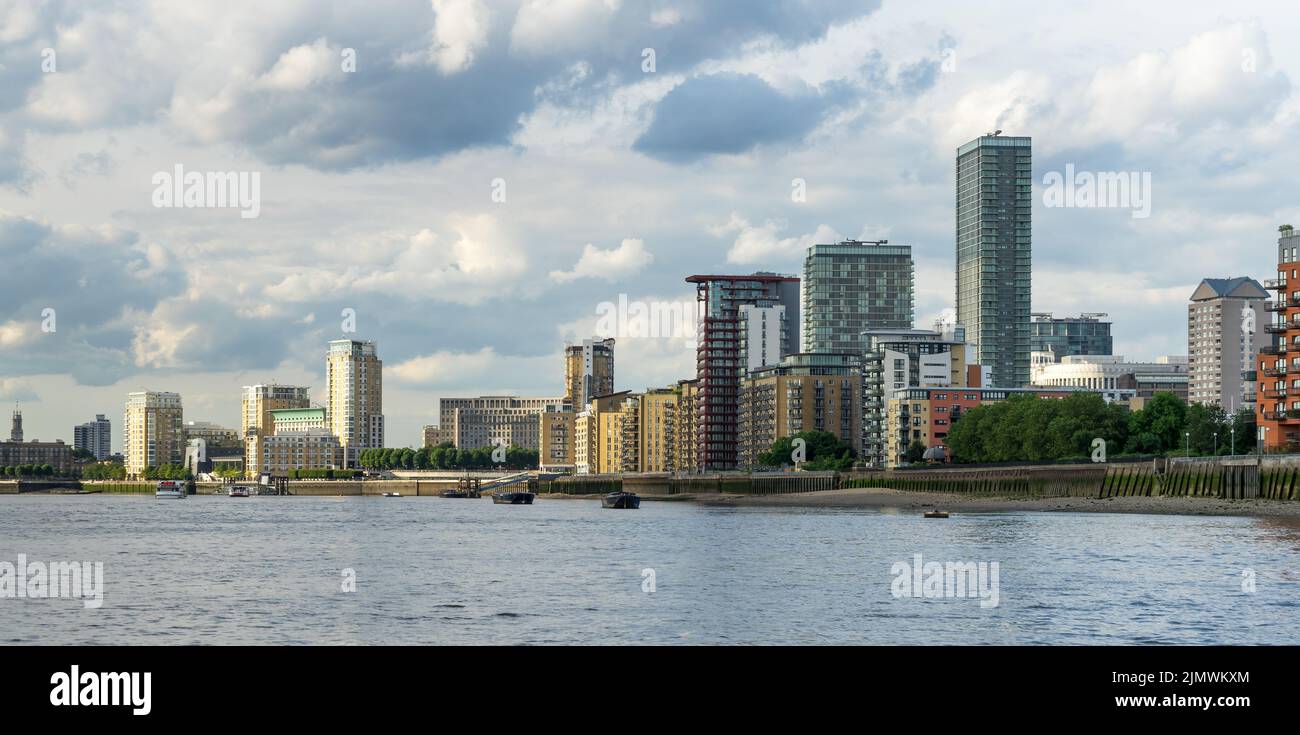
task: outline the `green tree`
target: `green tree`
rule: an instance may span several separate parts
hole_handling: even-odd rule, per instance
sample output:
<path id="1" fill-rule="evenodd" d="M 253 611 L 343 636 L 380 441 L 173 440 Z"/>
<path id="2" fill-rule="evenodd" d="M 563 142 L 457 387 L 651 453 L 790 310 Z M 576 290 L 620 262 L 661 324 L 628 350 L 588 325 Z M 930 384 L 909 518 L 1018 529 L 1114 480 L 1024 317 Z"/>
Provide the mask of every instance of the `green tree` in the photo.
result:
<path id="1" fill-rule="evenodd" d="M 793 440 L 798 437 L 805 441 L 805 462 L 802 467 L 809 470 L 846 470 L 851 468 L 856 458 L 856 453 L 851 446 L 843 442 L 833 433 L 823 431 L 811 430 L 797 433 L 792 437 L 782 437 L 775 441 L 770 449 L 759 456 L 759 463 L 768 466 L 782 466 L 792 464 Z"/>
<path id="2" fill-rule="evenodd" d="M 1150 399 L 1142 410 L 1131 414 L 1130 433 L 1135 435 L 1148 434 L 1154 436 L 1158 446 L 1155 451 L 1163 453 L 1181 449 L 1183 445 L 1187 406 L 1186 402 L 1173 393 L 1159 392 Z"/>

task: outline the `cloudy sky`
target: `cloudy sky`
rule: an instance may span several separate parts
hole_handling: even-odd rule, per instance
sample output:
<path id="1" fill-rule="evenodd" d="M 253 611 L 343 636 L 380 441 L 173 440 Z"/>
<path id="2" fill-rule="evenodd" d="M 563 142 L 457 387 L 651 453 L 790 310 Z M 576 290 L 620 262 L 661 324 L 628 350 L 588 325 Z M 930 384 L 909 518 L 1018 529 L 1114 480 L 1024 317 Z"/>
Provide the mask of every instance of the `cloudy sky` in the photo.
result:
<path id="1" fill-rule="evenodd" d="M 388 444 L 418 445 L 420 425 L 435 422 L 438 395 L 561 393 L 563 342 L 592 335 L 601 302 L 669 302 L 692 298 L 686 274 L 767 270 L 798 273 L 805 245 L 840 237 L 882 237 L 914 247 L 917 326 L 927 326 L 953 304 L 955 146 L 992 129 L 1034 137 L 1034 310 L 1110 313 L 1118 352 L 1135 359 L 1185 353 L 1185 301 L 1201 277 L 1271 276 L 1277 224 L 1300 221 L 1296 197 L 1300 14 L 1288 2 L 951 2 L 602 0 L 120 1 L 0 0 L 0 401 L 23 405 L 28 438 L 71 438 L 71 426 L 103 412 L 113 420 L 116 450 L 126 391 L 146 389 L 181 391 L 187 418 L 238 426 L 240 386 L 273 380 L 308 385 L 323 399 L 325 343 L 344 336 L 377 340 L 384 367 Z M 1150 217 L 1119 208 L 1050 208 L 1039 196 L 1044 176 L 1069 164 L 1079 170 L 1149 172 L 1152 183 Z M 261 184 L 258 217 L 244 218 L 236 208 L 155 207 L 155 173 L 184 171 L 257 173 Z M 683 339 L 618 336 L 618 388 L 641 389 L 694 375 L 694 355 Z M 356 332 L 344 333 L 343 309 L 356 310 Z M 792 197 L 794 179 L 807 183 L 804 202 Z"/>

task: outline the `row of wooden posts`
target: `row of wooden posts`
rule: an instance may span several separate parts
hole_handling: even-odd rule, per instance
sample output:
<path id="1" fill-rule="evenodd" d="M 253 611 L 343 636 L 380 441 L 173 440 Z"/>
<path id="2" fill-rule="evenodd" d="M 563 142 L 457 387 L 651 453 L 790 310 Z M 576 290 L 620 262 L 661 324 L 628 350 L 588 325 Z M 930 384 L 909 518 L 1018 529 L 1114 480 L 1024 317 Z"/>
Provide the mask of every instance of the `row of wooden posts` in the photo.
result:
<path id="1" fill-rule="evenodd" d="M 845 488 L 887 488 L 902 491 L 963 493 L 986 495 L 1065 496 L 1081 497 L 1180 496 L 1244 499 L 1256 498 L 1300 500 L 1300 465 L 1265 465 L 1252 460 L 1166 462 L 1166 461 L 1090 465 L 919 470 L 857 473 L 731 474 L 696 476 L 579 476 L 530 481 L 530 486 L 539 493 L 598 494 L 627 490 L 644 494 L 719 493 L 750 494 L 786 494 Z"/>

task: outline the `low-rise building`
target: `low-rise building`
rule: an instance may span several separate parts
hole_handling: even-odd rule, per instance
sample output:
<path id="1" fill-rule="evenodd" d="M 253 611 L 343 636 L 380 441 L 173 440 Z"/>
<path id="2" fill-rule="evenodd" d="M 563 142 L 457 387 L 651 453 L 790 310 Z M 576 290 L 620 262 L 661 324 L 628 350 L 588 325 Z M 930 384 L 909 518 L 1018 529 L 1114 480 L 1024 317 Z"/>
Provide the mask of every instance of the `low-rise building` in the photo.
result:
<path id="1" fill-rule="evenodd" d="M 608 457 L 602 465 L 602 452 L 608 456 L 610 450 L 605 446 L 611 442 L 608 436 L 610 425 L 607 419 L 602 425 L 601 414 L 607 415 L 616 410 L 630 394 L 629 390 L 593 398 L 584 410 L 577 413 L 574 420 L 575 472 L 579 474 L 592 474 L 602 472 L 601 468 L 610 464 Z M 607 432 L 602 437 L 602 428 Z"/>
<path id="2" fill-rule="evenodd" d="M 1133 390 L 1138 397 L 1147 398 L 1159 391 L 1171 392 L 1186 400 L 1188 396 L 1188 358 L 1180 356 L 1164 356 L 1151 363 L 1126 362 L 1123 356 L 1111 355 L 1076 355 L 1059 357 L 1050 352 L 1035 352 L 1031 357 L 1031 384 L 1040 387 L 1074 387 L 1095 390 Z"/>
<path id="3" fill-rule="evenodd" d="M 259 459 L 260 472 L 282 476 L 295 469 L 326 469 L 343 467 L 343 448 L 339 438 L 328 429 L 316 428 L 300 431 L 293 431 L 261 437 L 260 444 L 262 453 Z"/>
<path id="4" fill-rule="evenodd" d="M 325 409 L 321 407 L 309 407 L 307 408 L 288 408 L 271 410 L 272 434 L 275 435 L 319 429 L 330 429 Z"/>
<path id="5" fill-rule="evenodd" d="M 621 392 L 593 399 L 585 410 L 573 415 L 574 470 L 578 473 L 672 473 L 693 471 L 696 444 L 693 432 L 695 409 L 695 380 L 686 380 L 669 387 L 648 389 L 641 393 Z"/>
<path id="6" fill-rule="evenodd" d="M 546 472 L 573 472 L 575 468 L 576 413 L 567 407 L 560 407 L 548 407 L 539 417 L 540 427 L 539 468 Z"/>
<path id="7" fill-rule="evenodd" d="M 72 447 L 59 440 L 49 442 L 33 441 L 14 441 L 0 442 L 0 467 L 41 466 L 49 464 L 59 475 L 65 475 L 73 469 L 75 463 L 72 454 Z"/>
<path id="8" fill-rule="evenodd" d="M 455 447 L 466 450 L 495 446 L 502 444 L 533 450 L 540 450 L 540 416 L 550 407 L 562 407 L 568 405 L 563 397 L 480 396 L 464 398 L 439 398 L 440 428 L 450 430 Z"/>
<path id="9" fill-rule="evenodd" d="M 209 453 L 219 453 L 224 455 L 232 452 L 242 452 L 243 443 L 237 430 L 226 428 L 212 422 L 200 421 L 190 421 L 184 423 L 182 429 L 183 440 L 188 447 L 194 439 L 202 439 Z"/>
<path id="10" fill-rule="evenodd" d="M 862 454 L 865 464 L 874 467 L 884 467 L 886 458 L 885 421 L 886 402 L 895 390 L 911 387 L 981 386 L 987 370 L 967 362 L 968 349 L 964 328 L 959 325 L 946 329 L 925 330 L 917 329 L 891 329 L 869 330 L 862 334 L 867 347 L 863 367 L 863 411 Z"/>
<path id="11" fill-rule="evenodd" d="M 454 447 L 455 441 L 454 431 L 450 428 L 444 428 L 438 425 L 427 425 L 422 428 L 422 446 L 427 447 L 433 447 L 451 443 Z"/>
<path id="12" fill-rule="evenodd" d="M 1133 391 L 1118 389 L 1091 391 L 1079 388 L 1026 388 L 1020 389 L 965 387 L 942 388 L 909 388 L 896 391 L 887 404 L 886 435 L 889 451 L 885 464 L 887 468 L 898 467 L 903 461 L 903 457 L 912 441 L 920 441 L 927 448 L 945 446 L 949 431 L 965 412 L 982 405 L 999 402 L 1016 395 L 1031 395 L 1046 399 L 1062 399 L 1080 392 L 1096 392 L 1109 402 L 1128 402 L 1133 396 Z"/>

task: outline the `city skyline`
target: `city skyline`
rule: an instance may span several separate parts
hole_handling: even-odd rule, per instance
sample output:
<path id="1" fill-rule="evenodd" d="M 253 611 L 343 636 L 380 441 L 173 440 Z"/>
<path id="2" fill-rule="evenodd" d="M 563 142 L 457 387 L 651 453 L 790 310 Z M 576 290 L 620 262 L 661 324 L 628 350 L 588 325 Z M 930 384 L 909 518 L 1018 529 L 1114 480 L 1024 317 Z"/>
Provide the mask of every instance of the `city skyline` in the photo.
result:
<path id="1" fill-rule="evenodd" d="M 619 340 L 619 390 L 667 385 L 694 375 L 693 335 L 640 340 L 594 330 L 601 302 L 690 300 L 684 274 L 771 271 L 800 276 L 805 245 L 859 237 L 908 244 L 916 261 L 916 328 L 953 309 L 952 157 L 957 146 L 994 129 L 1034 138 L 1034 311 L 1110 313 L 1116 352 L 1136 361 L 1185 352 L 1186 295 L 1202 278 L 1270 278 L 1276 226 L 1299 218 L 1285 196 L 1300 53 L 1280 42 L 1300 27 L 1267 5 L 1241 4 L 1242 21 L 1205 8 L 1131 9 L 1160 16 L 1094 48 L 1052 29 L 1097 27 L 1085 6 L 1047 20 L 1028 13 L 1028 45 L 1005 44 L 1009 32 L 954 4 L 939 23 L 905 7 L 832 4 L 795 24 L 775 10 L 750 20 L 704 9 L 629 30 L 632 7 L 546 22 L 566 39 L 548 50 L 528 43 L 529 19 L 501 9 L 478 38 L 427 37 L 439 15 L 431 5 L 394 6 L 384 33 L 351 11 L 315 20 L 300 8 L 259 20 L 279 34 L 245 33 L 256 13 L 205 24 L 229 30 L 223 64 L 208 66 L 191 56 L 114 44 L 105 13 L 53 4 L 34 17 L 13 20 L 0 61 L 24 102 L 0 114 L 0 242 L 15 287 L 0 295 L 0 400 L 24 406 L 27 436 L 72 441 L 72 428 L 101 412 L 117 419 L 126 393 L 144 389 L 181 393 L 187 417 L 238 427 L 240 386 L 274 382 L 311 386 L 319 403 L 327 381 L 319 352 L 331 338 L 373 340 L 384 347 L 386 443 L 412 447 L 437 413 L 437 395 L 560 395 L 563 342 L 609 336 Z M 285 109 L 269 103 L 257 126 L 220 129 L 222 102 L 290 99 L 321 121 L 327 98 L 340 106 L 343 127 L 360 115 L 392 113 L 373 91 L 430 83 L 430 94 L 405 96 L 423 115 L 469 81 L 505 100 L 502 108 L 466 105 L 482 124 L 478 137 L 456 138 L 434 114 L 435 135 L 376 130 L 344 147 L 279 135 Z M 1070 166 L 1091 171 L 1149 171 L 1156 191 L 1149 219 L 1122 209 L 1051 208 L 1043 203 L 1043 176 Z M 181 163 L 187 170 L 260 172 L 260 217 L 213 209 L 154 208 L 150 178 Z M 739 111 L 726 141 L 692 132 L 691 122 L 711 97 Z M 131 18 L 186 44 L 182 18 L 140 10 Z M 359 49 L 357 77 L 330 77 L 343 48 Z M 40 73 L 41 50 L 58 51 L 58 71 Z M 756 108 L 775 121 L 763 130 L 744 123 Z M 159 86 L 127 83 L 144 69 L 159 75 Z M 656 49 L 657 71 L 642 72 L 644 48 Z M 57 312 L 57 331 L 41 331 L 45 308 Z M 344 309 L 355 310 L 356 332 L 343 332 Z M 504 180 L 504 202 L 492 201 L 496 178 Z M 1144 105 L 1092 105 L 1087 104 L 1134 98 Z M 804 202 L 793 200 L 796 178 L 806 186 Z"/>

